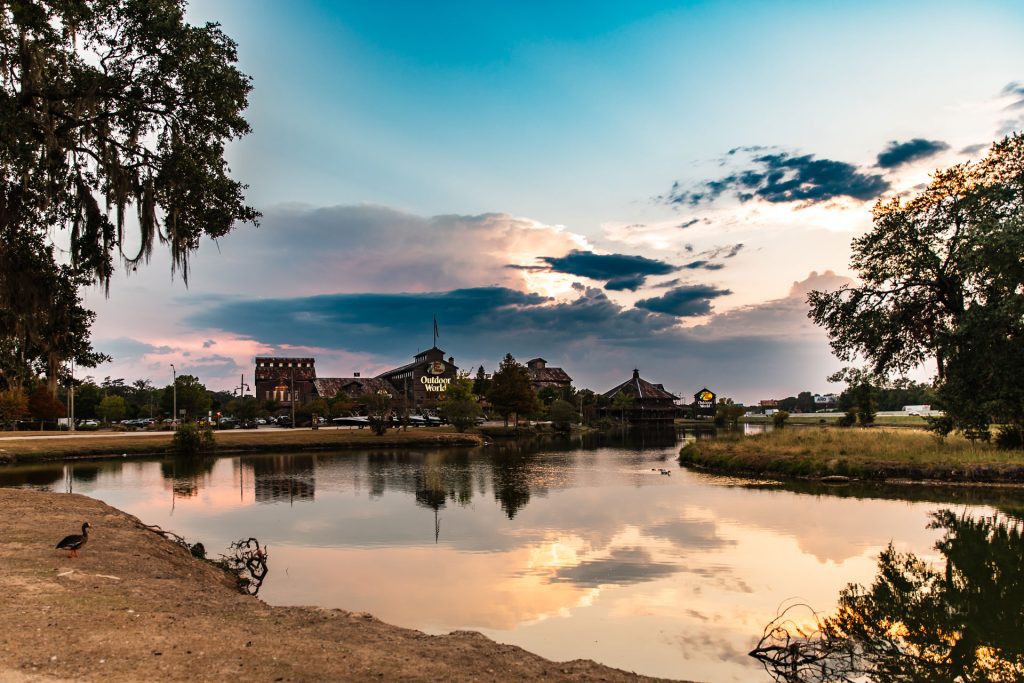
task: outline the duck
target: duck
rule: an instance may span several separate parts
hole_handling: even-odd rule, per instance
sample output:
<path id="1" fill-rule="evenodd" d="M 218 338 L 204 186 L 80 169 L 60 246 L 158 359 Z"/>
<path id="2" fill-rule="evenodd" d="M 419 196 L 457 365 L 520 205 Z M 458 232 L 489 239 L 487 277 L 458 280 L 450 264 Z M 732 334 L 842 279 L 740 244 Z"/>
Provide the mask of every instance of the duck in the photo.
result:
<path id="1" fill-rule="evenodd" d="M 88 542 L 88 531 L 91 527 L 87 521 L 82 524 L 82 534 L 77 534 L 69 535 L 64 538 L 56 545 L 56 549 L 65 549 L 69 551 L 68 557 L 78 557 L 77 551 L 83 547 Z"/>

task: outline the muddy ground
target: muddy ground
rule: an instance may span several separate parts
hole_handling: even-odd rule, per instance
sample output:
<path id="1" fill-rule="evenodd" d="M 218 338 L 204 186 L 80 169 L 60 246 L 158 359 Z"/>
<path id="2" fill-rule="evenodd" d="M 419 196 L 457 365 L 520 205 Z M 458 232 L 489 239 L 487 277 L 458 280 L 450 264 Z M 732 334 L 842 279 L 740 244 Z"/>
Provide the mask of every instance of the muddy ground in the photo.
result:
<path id="1" fill-rule="evenodd" d="M 232 579 L 210 564 L 191 557 L 184 548 L 144 528 L 138 519 L 85 496 L 0 488 L 0 681 L 66 680 L 125 681 L 178 680 L 202 681 L 423 680 L 575 680 L 600 681 L 651 680 L 584 660 L 557 663 L 468 631 L 436 637 L 386 624 L 367 614 L 304 607 L 272 607 L 236 591 Z M 89 541 L 77 559 L 53 548 L 65 534 L 76 533 L 85 519 L 93 526 Z"/>

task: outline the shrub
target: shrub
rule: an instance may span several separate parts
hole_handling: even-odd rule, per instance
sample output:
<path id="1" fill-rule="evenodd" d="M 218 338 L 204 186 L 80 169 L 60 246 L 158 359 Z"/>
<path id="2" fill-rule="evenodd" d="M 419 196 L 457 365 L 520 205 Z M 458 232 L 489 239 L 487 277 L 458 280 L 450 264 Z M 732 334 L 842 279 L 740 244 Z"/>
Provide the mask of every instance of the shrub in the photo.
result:
<path id="1" fill-rule="evenodd" d="M 551 420 L 553 429 L 560 432 L 567 432 L 571 431 L 572 425 L 579 422 L 579 416 L 574 406 L 567 401 L 559 399 L 552 402 L 548 412 L 549 419 Z"/>
<path id="2" fill-rule="evenodd" d="M 775 413 L 772 417 L 773 425 L 777 428 L 784 428 L 790 416 L 789 412 L 784 410 Z"/>
<path id="3" fill-rule="evenodd" d="M 1019 425 L 1006 425 L 999 428 L 996 435 L 995 443 L 998 448 L 1006 450 L 1015 450 L 1024 449 L 1024 429 Z"/>
<path id="4" fill-rule="evenodd" d="M 182 424 L 175 433 L 172 440 L 172 448 L 175 454 L 192 457 L 213 451 L 215 447 L 215 438 L 211 429 L 200 429 L 192 423 Z"/>

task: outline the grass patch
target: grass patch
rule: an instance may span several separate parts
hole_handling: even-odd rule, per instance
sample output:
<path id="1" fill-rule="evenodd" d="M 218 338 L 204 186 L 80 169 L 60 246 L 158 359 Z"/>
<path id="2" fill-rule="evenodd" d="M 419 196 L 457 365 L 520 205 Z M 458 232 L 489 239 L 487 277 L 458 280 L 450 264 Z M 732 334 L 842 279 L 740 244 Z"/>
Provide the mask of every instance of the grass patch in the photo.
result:
<path id="1" fill-rule="evenodd" d="M 391 430 L 382 436 L 375 436 L 370 430 L 344 429 L 294 430 L 277 429 L 255 430 L 225 430 L 216 433 L 217 453 L 258 452 L 274 452 L 405 447 L 475 446 L 482 443 L 481 437 L 473 434 L 458 433 L 447 427 L 417 428 L 406 431 Z M 0 462 L 24 462 L 112 456 L 159 455 L 171 453 L 172 432 L 150 434 L 112 433 L 108 435 L 55 438 L 32 437 L 23 439 L 0 441 Z"/>
<path id="2" fill-rule="evenodd" d="M 690 443 L 682 449 L 679 462 L 723 472 L 790 477 L 846 476 L 864 479 L 905 479 L 983 482 L 1024 482 L 1024 451 L 1000 451 L 988 444 L 973 444 L 958 435 L 943 439 L 923 430 L 884 428 L 828 428 L 784 429 L 747 437 L 704 439 Z"/>

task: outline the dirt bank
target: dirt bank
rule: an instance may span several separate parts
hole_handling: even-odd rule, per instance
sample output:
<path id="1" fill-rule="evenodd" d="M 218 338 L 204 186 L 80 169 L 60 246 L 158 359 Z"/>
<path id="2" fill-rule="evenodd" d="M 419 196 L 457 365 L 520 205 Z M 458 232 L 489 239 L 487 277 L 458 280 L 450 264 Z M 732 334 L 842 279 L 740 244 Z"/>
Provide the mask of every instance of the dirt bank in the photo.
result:
<path id="1" fill-rule="evenodd" d="M 326 428 L 317 430 L 297 429 L 228 430 L 215 432 L 218 453 L 240 453 L 392 448 L 401 447 L 428 447 L 477 446 L 484 444 L 479 434 L 458 433 L 448 428 L 419 428 L 406 431 L 395 430 L 378 437 L 368 430 Z M 74 435 L 42 436 L 36 434 L 22 437 L 12 436 L 19 433 L 7 433 L 0 441 L 0 463 L 30 462 L 120 456 L 161 455 L 171 453 L 172 432 L 150 433 L 118 433 L 103 432 Z"/>
<path id="2" fill-rule="evenodd" d="M 192 557 L 182 548 L 143 528 L 139 520 L 93 499 L 80 496 L 0 488 L 0 681 L 55 680 L 137 681 L 152 680 L 210 681 L 243 679 L 264 681 L 359 680 L 650 680 L 584 660 L 556 663 L 469 631 L 436 637 L 386 624 L 364 614 L 322 609 L 272 607 L 236 592 L 225 575 L 216 568 Z M 85 519 L 93 526 L 90 540 L 78 559 L 70 559 L 52 546 L 64 535 L 75 532 Z"/>

